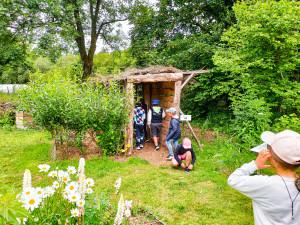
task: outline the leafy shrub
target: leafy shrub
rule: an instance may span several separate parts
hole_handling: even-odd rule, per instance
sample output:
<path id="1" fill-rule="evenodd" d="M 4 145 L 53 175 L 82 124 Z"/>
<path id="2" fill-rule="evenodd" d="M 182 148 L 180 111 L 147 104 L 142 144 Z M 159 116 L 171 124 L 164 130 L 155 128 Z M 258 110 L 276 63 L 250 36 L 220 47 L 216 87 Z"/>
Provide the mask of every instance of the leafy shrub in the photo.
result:
<path id="1" fill-rule="evenodd" d="M 232 108 L 234 117 L 233 124 L 233 130 L 242 143 L 244 143 L 250 147 L 255 145 L 259 139 L 261 133 L 265 130 L 269 128 L 269 124 L 271 115 L 269 107 L 263 98 L 255 98 L 255 95 L 250 93 L 243 95 L 233 97 Z"/>
<path id="2" fill-rule="evenodd" d="M 29 83 L 29 87 L 21 92 L 21 108 L 31 113 L 36 124 L 50 131 L 53 137 L 58 142 L 63 143 L 70 133 L 75 131 L 81 141 L 85 133 L 90 129 L 106 135 L 110 137 L 100 141 L 100 146 L 110 146 L 105 148 L 105 153 L 110 154 L 114 153 L 118 144 L 123 136 L 120 132 L 113 132 L 110 129 L 122 131 L 127 119 L 127 108 L 125 102 L 126 96 L 122 93 L 121 89 L 117 84 L 113 83 L 105 87 L 103 84 L 87 83 L 79 84 L 74 77 L 69 77 L 63 74 L 59 70 L 43 75 L 40 73 L 35 74 L 34 79 Z M 111 143 L 111 140 L 116 141 L 116 143 Z M 80 141 L 78 143 L 80 147 Z"/>
<path id="3" fill-rule="evenodd" d="M 9 128 L 13 126 L 15 122 L 15 113 L 13 112 L 6 112 L 2 114 L 0 114 L 0 127 L 7 128 Z"/>
<path id="4" fill-rule="evenodd" d="M 297 132 L 300 132 L 300 118 L 294 113 L 289 115 L 284 115 L 279 118 L 275 123 L 273 127 L 274 127 L 275 130 L 279 132 L 285 129 L 289 129 L 293 130 Z"/>

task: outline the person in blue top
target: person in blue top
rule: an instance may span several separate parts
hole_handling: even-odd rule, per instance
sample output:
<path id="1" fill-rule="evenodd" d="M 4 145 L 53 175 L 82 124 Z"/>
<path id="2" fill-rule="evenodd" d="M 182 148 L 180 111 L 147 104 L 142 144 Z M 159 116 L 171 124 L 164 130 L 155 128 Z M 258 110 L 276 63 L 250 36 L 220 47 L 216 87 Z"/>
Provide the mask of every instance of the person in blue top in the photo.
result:
<path id="1" fill-rule="evenodd" d="M 178 144 L 178 140 L 180 139 L 181 135 L 180 123 L 179 118 L 176 113 L 176 109 L 173 107 L 170 108 L 166 110 L 167 115 L 171 117 L 168 134 L 167 133 L 166 140 L 166 144 L 168 148 L 168 153 L 167 160 L 172 160 L 172 159 L 174 155 L 173 150 L 173 146 L 175 150 Z"/>
<path id="2" fill-rule="evenodd" d="M 136 149 L 139 150 L 142 148 L 143 148 L 144 140 L 144 129 L 145 113 L 144 109 L 142 108 L 140 103 L 137 103 L 134 110 L 134 125 L 136 133 Z"/>

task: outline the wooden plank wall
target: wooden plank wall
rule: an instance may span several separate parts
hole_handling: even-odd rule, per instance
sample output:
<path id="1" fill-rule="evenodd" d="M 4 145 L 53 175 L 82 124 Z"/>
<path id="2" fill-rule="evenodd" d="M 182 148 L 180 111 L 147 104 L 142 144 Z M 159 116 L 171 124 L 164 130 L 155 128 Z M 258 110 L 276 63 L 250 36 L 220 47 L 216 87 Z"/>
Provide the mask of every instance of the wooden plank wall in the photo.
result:
<path id="1" fill-rule="evenodd" d="M 149 84 L 149 83 L 144 84 L 144 96 L 146 103 L 149 108 L 152 99 L 159 99 L 160 101 L 160 106 L 165 110 L 169 108 L 170 107 L 177 107 L 179 106 L 175 105 L 174 99 L 175 93 L 175 82 L 156 82 L 158 83 L 153 83 Z M 169 125 L 169 118 L 166 117 L 163 122 L 163 127 L 161 137 L 162 138 L 161 142 L 165 147 L 165 139 L 168 131 Z M 151 91 L 151 87 L 152 85 L 152 89 Z"/>

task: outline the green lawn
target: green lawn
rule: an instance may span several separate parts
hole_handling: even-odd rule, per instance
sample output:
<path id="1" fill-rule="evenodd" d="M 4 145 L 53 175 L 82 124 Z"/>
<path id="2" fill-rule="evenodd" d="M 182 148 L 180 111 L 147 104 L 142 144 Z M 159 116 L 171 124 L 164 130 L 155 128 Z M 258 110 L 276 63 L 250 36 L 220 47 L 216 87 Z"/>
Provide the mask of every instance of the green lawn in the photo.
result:
<path id="1" fill-rule="evenodd" d="M 225 173 L 228 173 L 228 167 L 225 166 L 232 161 L 225 161 L 223 157 L 228 157 L 234 162 L 233 156 L 228 153 L 222 154 L 223 150 L 220 148 L 227 148 L 223 138 L 212 143 L 205 145 L 204 153 L 198 153 L 198 160 L 194 171 L 189 174 L 167 167 L 158 167 L 151 165 L 144 161 L 136 158 L 132 158 L 127 162 L 117 162 L 107 159 L 94 159 L 87 161 L 86 172 L 88 176 L 95 179 L 95 195 L 99 194 L 103 192 L 107 194 L 114 193 L 114 182 L 119 176 L 123 178 L 121 191 L 126 199 L 132 199 L 135 206 L 146 208 L 151 211 L 167 224 L 176 225 L 184 224 L 188 225 L 209 224 L 207 225 L 218 224 L 253 224 L 253 218 L 251 205 L 251 201 L 227 186 Z M 0 129 L 0 193 L 3 198 L 14 200 L 15 196 L 21 189 L 23 171 L 27 168 L 31 170 L 33 174 L 33 184 L 39 183 L 40 179 L 37 166 L 42 163 L 48 163 L 53 167 L 65 167 L 69 165 L 77 166 L 77 161 L 63 161 L 51 162 L 49 157 L 50 141 L 50 136 L 46 132 L 34 131 L 16 131 L 18 130 L 6 131 Z M 117 202 L 116 196 L 112 194 L 111 199 L 115 205 Z"/>

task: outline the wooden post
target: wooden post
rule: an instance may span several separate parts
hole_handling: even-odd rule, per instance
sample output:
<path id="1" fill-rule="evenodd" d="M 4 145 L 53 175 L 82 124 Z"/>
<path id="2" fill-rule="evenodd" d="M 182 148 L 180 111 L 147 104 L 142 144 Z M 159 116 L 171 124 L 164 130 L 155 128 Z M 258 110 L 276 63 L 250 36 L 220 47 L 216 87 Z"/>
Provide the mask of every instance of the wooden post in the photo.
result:
<path id="1" fill-rule="evenodd" d="M 179 113 L 180 109 L 180 103 L 181 91 L 181 87 L 182 81 L 176 81 L 175 84 L 174 102 L 174 107 L 175 107 L 177 112 Z"/>
<path id="2" fill-rule="evenodd" d="M 128 154 L 131 155 L 132 154 L 133 146 L 133 125 L 134 107 L 134 84 L 130 82 L 127 82 L 126 85 L 126 93 L 128 101 L 127 103 L 130 110 L 129 115 L 129 122 L 125 130 L 125 149 L 129 149 L 129 150 Z"/>
<path id="3" fill-rule="evenodd" d="M 195 133 L 193 130 L 193 129 L 190 123 L 188 122 L 190 121 L 186 121 L 187 124 L 192 133 L 192 134 L 196 141 L 201 151 L 202 149 L 203 151 L 203 146 L 200 142 Z M 181 110 L 180 108 L 180 113 L 184 115 L 184 114 Z"/>

